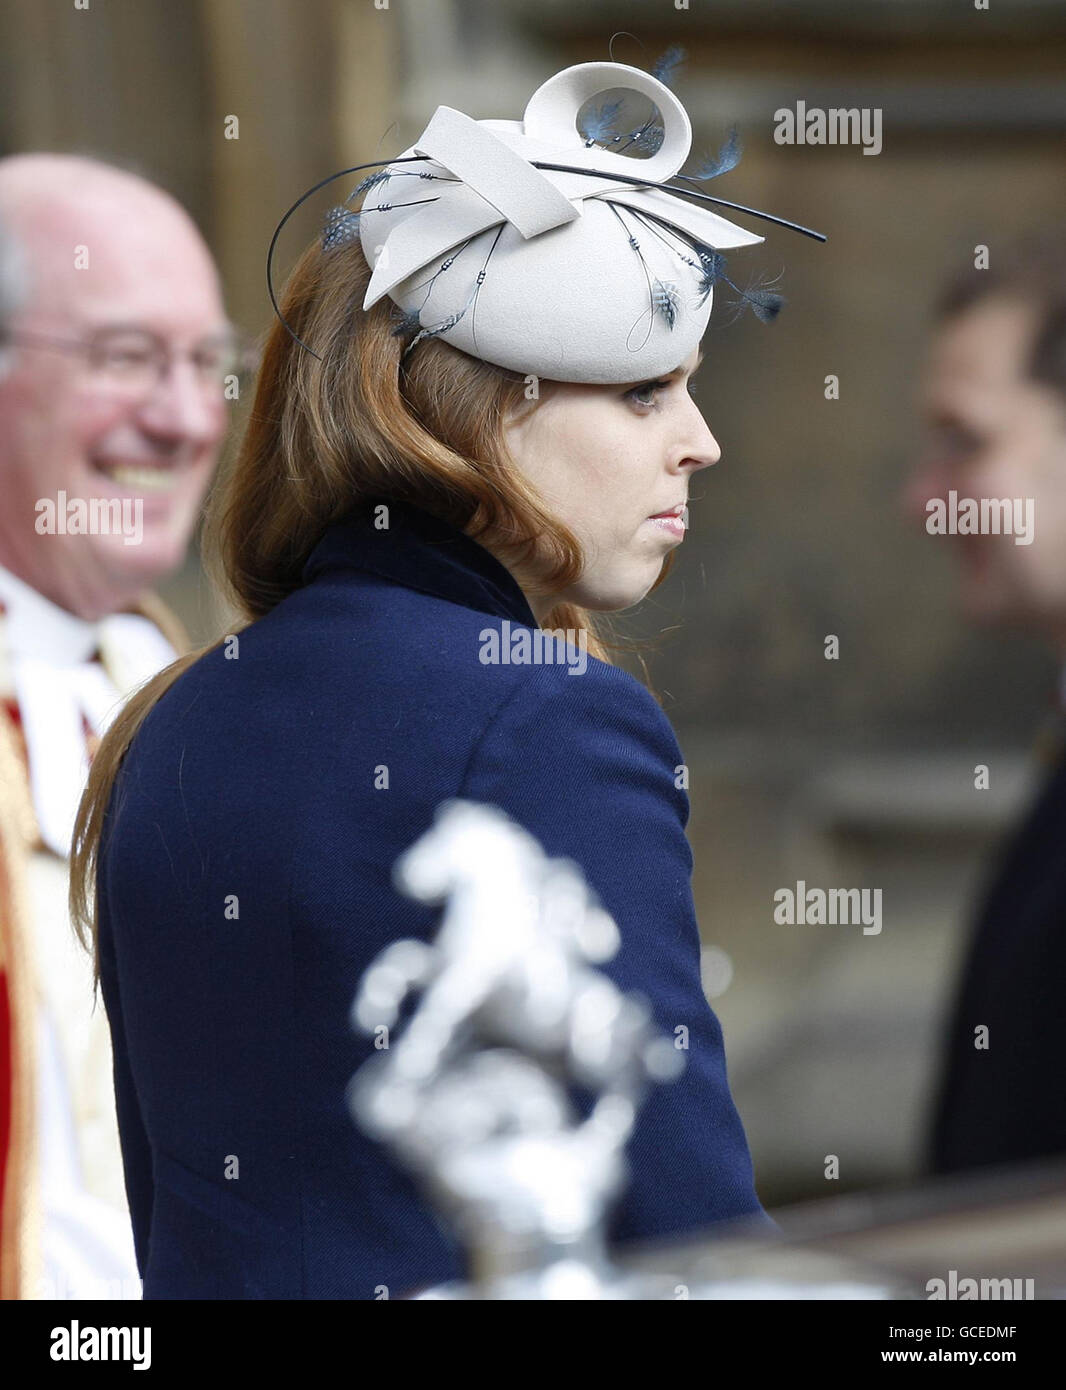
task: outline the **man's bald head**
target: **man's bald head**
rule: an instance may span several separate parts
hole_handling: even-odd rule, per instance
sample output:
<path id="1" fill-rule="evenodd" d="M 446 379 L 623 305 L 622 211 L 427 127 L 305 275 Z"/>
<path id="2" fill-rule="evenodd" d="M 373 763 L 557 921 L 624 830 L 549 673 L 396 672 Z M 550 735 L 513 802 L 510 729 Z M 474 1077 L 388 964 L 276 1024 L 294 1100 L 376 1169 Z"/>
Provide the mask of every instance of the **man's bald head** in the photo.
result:
<path id="1" fill-rule="evenodd" d="M 66 608 L 92 618 L 122 606 L 182 561 L 225 427 L 223 387 L 197 366 L 229 331 L 214 262 L 193 220 L 169 194 L 131 173 L 82 156 L 29 153 L 0 160 L 0 285 L 8 284 L 6 312 L 0 287 L 0 329 L 6 337 L 5 362 L 0 363 L 0 484 L 9 503 L 0 516 L 0 563 Z M 37 525 L 43 500 L 61 496 L 142 509 L 143 539 L 131 546 L 122 535 L 43 534 Z M 135 348 L 147 342 L 159 345 L 169 366 L 146 393 L 129 392 Z"/>
<path id="2" fill-rule="evenodd" d="M 23 299 L 32 297 L 35 309 L 49 312 L 58 304 L 68 303 L 70 294 L 80 298 L 114 291 L 114 275 L 143 282 L 151 274 L 168 275 L 174 263 L 175 248 L 179 248 L 183 259 L 194 263 L 217 293 L 217 275 L 211 255 L 193 220 L 172 196 L 130 172 L 85 157 L 57 154 L 26 154 L 0 159 L 0 219 L 21 260 L 25 285 Z M 87 269 L 76 260 L 75 247 L 85 247 L 89 253 Z M 106 275 L 94 273 L 93 260 Z"/>

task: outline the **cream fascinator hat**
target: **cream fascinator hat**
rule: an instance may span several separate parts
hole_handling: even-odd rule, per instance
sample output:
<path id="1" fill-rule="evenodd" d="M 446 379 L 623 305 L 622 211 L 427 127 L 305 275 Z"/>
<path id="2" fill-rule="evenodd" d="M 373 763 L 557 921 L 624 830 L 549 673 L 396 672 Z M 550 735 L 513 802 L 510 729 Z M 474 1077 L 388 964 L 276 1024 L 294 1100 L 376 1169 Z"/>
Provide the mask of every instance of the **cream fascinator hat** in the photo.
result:
<path id="1" fill-rule="evenodd" d="M 704 193 L 699 185 L 734 168 L 740 155 L 735 130 L 718 156 L 688 175 L 680 172 L 690 153 L 691 127 L 686 111 L 667 83 L 683 55 L 675 47 L 649 72 L 614 62 L 587 63 L 561 70 L 533 93 L 520 120 L 475 120 L 448 106 L 439 106 L 417 142 L 397 157 L 332 174 L 294 204 L 275 231 L 268 256 L 268 288 L 280 319 L 270 268 L 279 233 L 300 204 L 335 177 L 376 168 L 326 220 L 322 247 L 338 254 L 358 236 L 372 273 L 363 309 L 388 296 L 396 307 L 397 333 L 408 337 L 407 352 L 434 336 L 481 360 L 528 375 L 577 383 L 622 383 L 653 378 L 674 369 L 689 356 L 707 329 L 715 285 L 728 284 L 763 322 L 775 318 L 783 299 L 765 288 L 740 290 L 728 276 L 723 251 L 758 244 L 763 238 L 727 220 L 707 204 L 729 207 L 825 241 L 821 233 Z M 626 108 L 647 112 L 633 129 L 624 130 Z M 349 204 L 364 194 L 359 210 Z"/>

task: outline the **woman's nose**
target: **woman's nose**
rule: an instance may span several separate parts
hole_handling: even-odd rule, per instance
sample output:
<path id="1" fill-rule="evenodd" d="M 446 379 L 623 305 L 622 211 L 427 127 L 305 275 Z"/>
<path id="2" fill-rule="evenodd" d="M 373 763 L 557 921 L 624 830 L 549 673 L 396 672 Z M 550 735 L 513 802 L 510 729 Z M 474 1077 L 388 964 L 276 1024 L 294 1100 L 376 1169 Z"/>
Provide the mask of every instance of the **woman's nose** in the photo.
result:
<path id="1" fill-rule="evenodd" d="M 710 466 L 718 462 L 722 455 L 721 448 L 706 422 L 696 403 L 692 400 L 689 418 L 689 427 L 682 446 L 684 451 L 680 461 L 681 465 L 694 471 Z"/>

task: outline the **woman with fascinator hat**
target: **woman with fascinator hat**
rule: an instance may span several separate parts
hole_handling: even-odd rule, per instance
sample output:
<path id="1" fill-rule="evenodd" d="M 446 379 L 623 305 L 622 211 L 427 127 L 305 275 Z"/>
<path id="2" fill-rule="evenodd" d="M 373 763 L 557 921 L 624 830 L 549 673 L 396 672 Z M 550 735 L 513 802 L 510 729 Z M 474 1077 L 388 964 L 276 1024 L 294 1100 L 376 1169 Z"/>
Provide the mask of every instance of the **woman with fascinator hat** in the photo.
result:
<path id="1" fill-rule="evenodd" d="M 721 453 L 689 391 L 716 286 L 734 284 L 722 253 L 762 239 L 721 217 L 703 183 L 736 162 L 732 143 L 714 164 L 683 175 L 691 134 L 685 110 L 660 75 L 608 62 L 565 69 L 534 92 L 520 121 L 478 121 L 441 106 L 412 148 L 366 175 L 292 273 L 265 349 L 254 407 L 236 466 L 212 502 L 211 526 L 223 578 L 249 625 L 168 669 L 127 704 L 98 751 L 77 826 L 71 906 L 94 950 L 114 1043 L 116 1096 L 135 1240 L 146 1298 L 372 1298 L 463 1277 L 463 1257 L 406 1174 L 352 1124 L 344 1096 L 351 1074 L 374 1050 L 350 1031 L 353 987 L 389 942 L 432 935 L 434 912 L 396 892 L 391 868 L 450 797 L 498 805 L 552 855 L 573 858 L 620 929 L 621 949 L 604 970 L 624 990 L 641 992 L 664 1033 L 688 1033 L 685 1073 L 646 1101 L 627 1149 L 632 1178 L 608 1231 L 616 1242 L 673 1236 L 744 1215 L 764 1224 L 745 1136 L 728 1087 L 720 1026 L 701 992 L 681 753 L 664 713 L 645 687 L 614 664 L 593 616 L 633 606 L 660 582 L 685 531 L 691 478 Z M 572 662 L 486 658 L 486 633 L 499 635 L 496 651 L 538 628 L 570 632 Z M 774 294 L 737 290 L 764 320 L 778 310 Z"/>

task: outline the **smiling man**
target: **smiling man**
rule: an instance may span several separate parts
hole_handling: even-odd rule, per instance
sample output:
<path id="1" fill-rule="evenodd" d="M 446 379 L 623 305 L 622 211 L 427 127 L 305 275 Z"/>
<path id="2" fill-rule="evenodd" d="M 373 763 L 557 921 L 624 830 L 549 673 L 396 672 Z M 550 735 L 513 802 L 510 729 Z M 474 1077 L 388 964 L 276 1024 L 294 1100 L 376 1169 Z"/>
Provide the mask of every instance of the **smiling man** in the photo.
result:
<path id="1" fill-rule="evenodd" d="M 212 258 L 190 217 L 168 195 L 137 177 L 93 160 L 58 155 L 23 155 L 0 161 L 0 694 L 0 1294 L 4 1297 L 138 1297 L 139 1293 L 117 1136 L 107 1020 L 93 1002 L 91 966 L 73 942 L 66 910 L 67 862 L 73 821 L 93 746 L 130 690 L 172 660 L 183 636 L 149 589 L 183 560 L 226 426 L 226 383 L 235 367 L 234 344 Z"/>
<path id="2" fill-rule="evenodd" d="M 962 605 L 969 619 L 988 627 L 1026 629 L 1052 651 L 1062 670 L 1057 725 L 1048 738 L 1048 772 L 1034 804 L 1008 843 L 987 885 L 947 1029 L 929 1147 L 929 1165 L 937 1174 L 1066 1155 L 1066 1103 L 1063 1099 L 1066 1046 L 1062 1024 L 1062 997 L 1066 976 L 1066 769 L 1062 733 L 1066 726 L 1066 260 L 1060 227 L 1011 248 L 995 250 L 991 269 L 965 273 L 943 293 L 923 391 L 924 442 L 906 493 L 913 518 L 925 523 L 931 501 L 964 498 L 976 504 L 974 515 L 997 517 L 991 503 L 1009 503 L 1014 516 L 1028 515 L 1029 527 L 981 526 L 945 536 L 960 561 Z"/>

